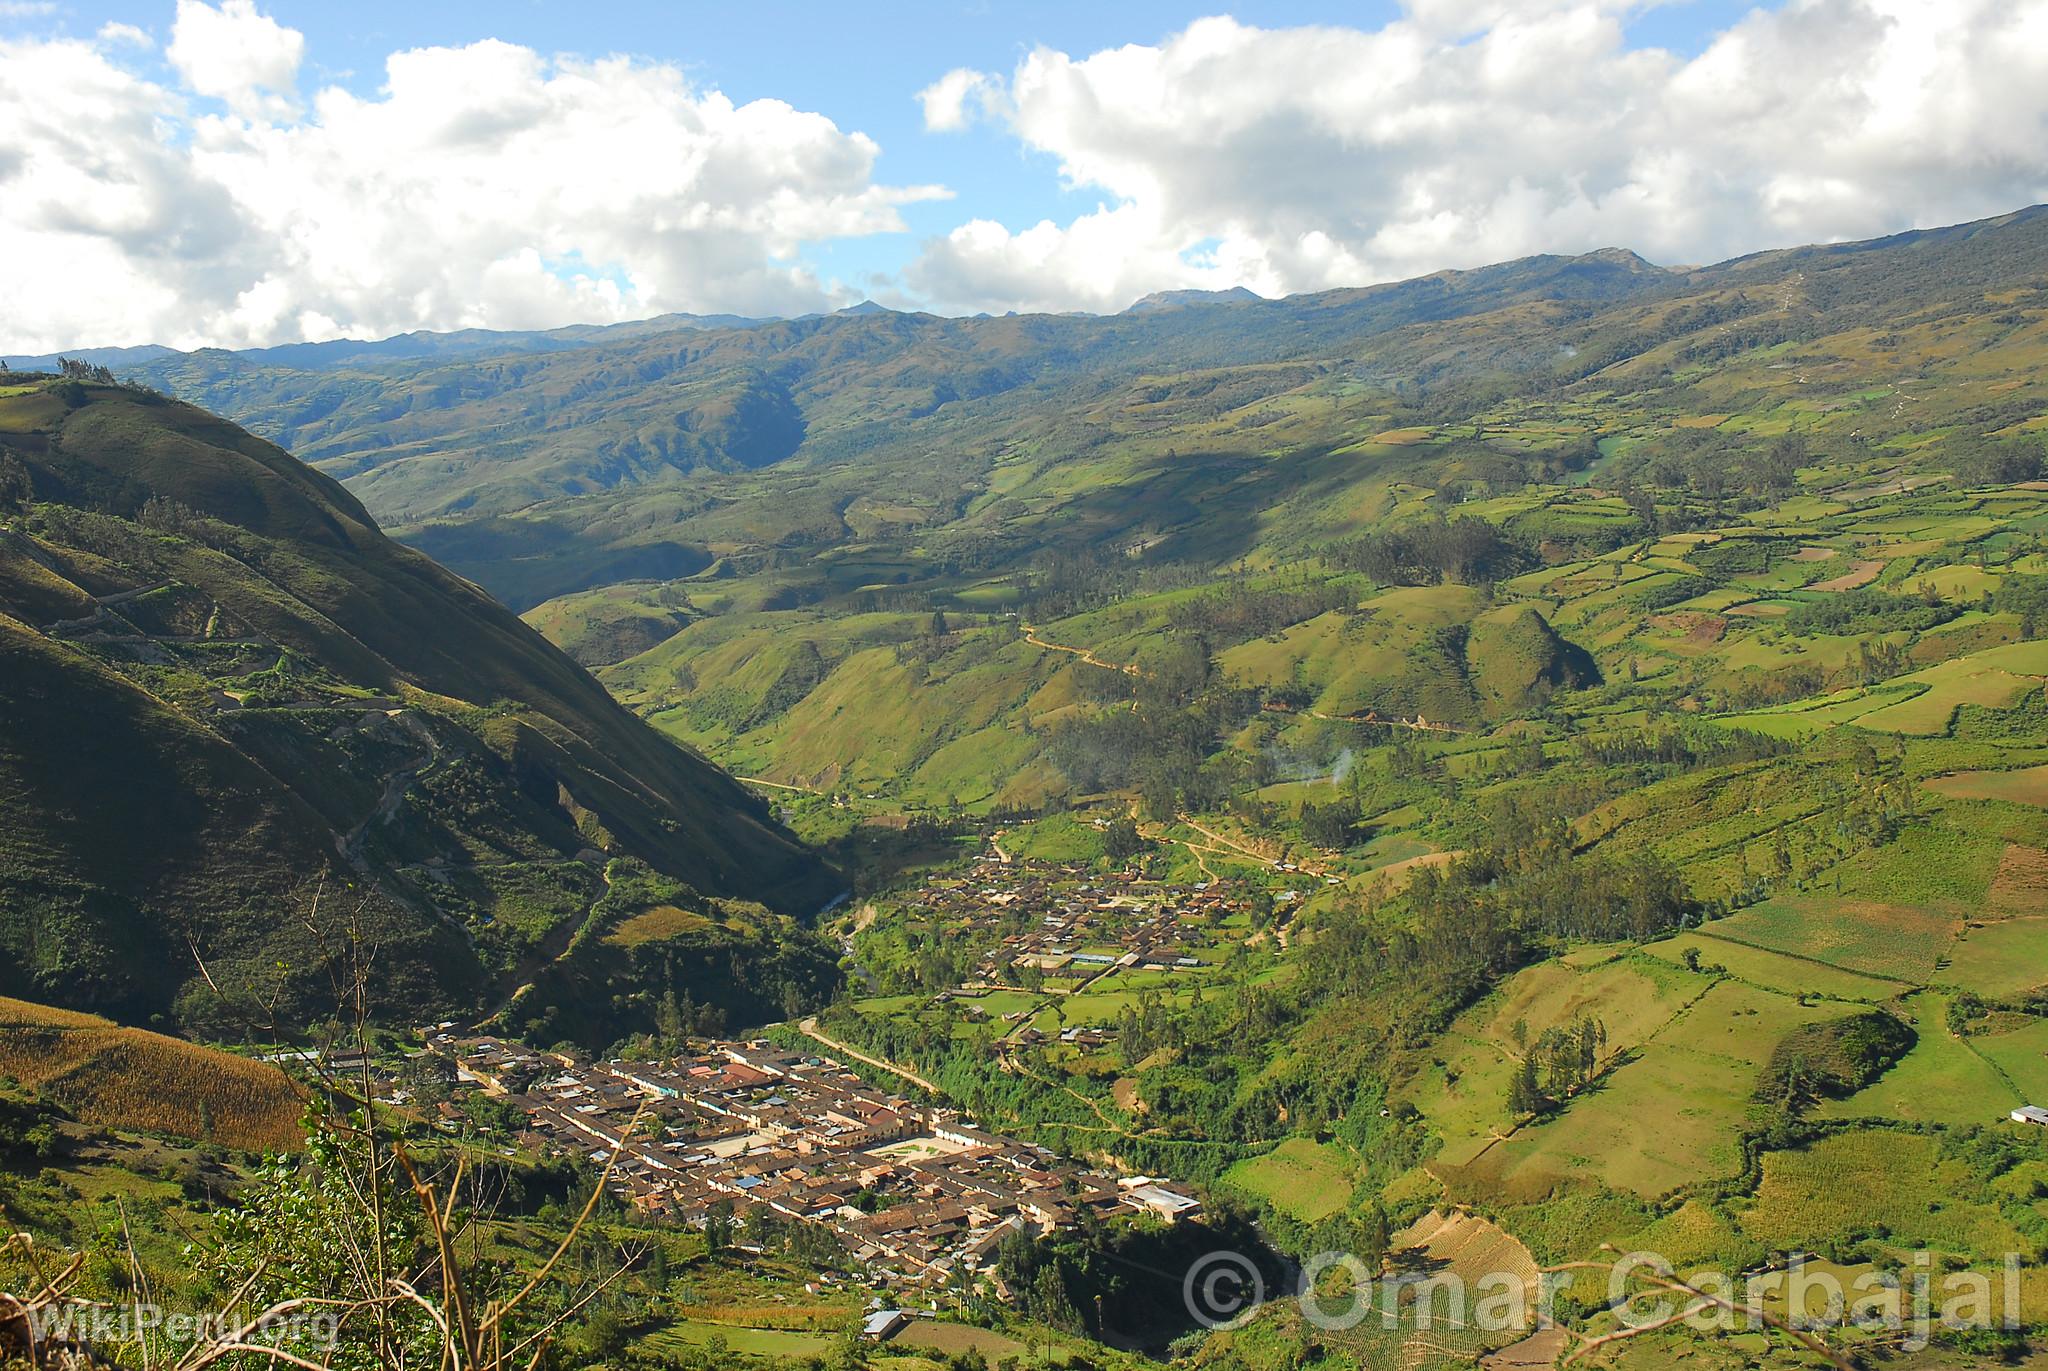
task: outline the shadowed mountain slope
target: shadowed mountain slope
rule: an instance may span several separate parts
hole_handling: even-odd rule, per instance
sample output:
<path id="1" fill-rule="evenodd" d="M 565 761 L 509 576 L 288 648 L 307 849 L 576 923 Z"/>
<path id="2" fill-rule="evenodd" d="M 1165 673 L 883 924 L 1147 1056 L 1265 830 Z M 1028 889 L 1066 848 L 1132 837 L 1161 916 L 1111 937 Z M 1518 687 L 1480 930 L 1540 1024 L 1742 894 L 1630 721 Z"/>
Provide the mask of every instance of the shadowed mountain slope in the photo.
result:
<path id="1" fill-rule="evenodd" d="M 387 539 L 351 494 L 279 449 L 205 412 L 137 390 L 15 374 L 0 384 L 0 810 L 0 942 L 8 946 L 0 992 L 135 1015 L 205 1016 L 201 962 L 249 990 L 276 964 L 292 998 L 318 997 L 321 960 L 345 937 L 343 909 L 378 946 L 379 988 L 392 1007 L 483 1007 L 573 940 L 621 862 L 657 874 L 702 901 L 759 902 L 787 914 L 809 913 L 833 894 L 838 882 L 737 783 L 622 710 L 583 670 L 475 587 Z M 326 916 L 308 921 L 313 890 L 326 883 Z"/>

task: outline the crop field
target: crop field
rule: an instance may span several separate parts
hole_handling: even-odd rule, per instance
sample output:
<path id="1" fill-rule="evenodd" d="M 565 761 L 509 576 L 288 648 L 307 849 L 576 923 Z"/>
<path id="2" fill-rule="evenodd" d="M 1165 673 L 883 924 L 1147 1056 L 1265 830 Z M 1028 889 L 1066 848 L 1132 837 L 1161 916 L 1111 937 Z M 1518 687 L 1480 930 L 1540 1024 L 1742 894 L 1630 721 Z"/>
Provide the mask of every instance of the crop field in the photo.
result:
<path id="1" fill-rule="evenodd" d="M 1719 967 L 1736 980 L 1777 993 L 1789 995 L 1813 994 L 1833 999 L 1877 1004 L 1896 997 L 1902 989 L 1897 982 L 1866 976 L 1836 967 L 1713 936 L 1711 924 L 1707 932 L 1689 933 L 1648 945 L 1644 953 L 1678 964 L 1688 951 L 1697 953 L 1703 968 Z"/>
<path id="2" fill-rule="evenodd" d="M 279 1068 L 146 1031 L 122 1027 L 97 1018 L 0 997 L 0 1074 L 48 1094 L 88 1124 L 135 1131 L 164 1133 L 251 1151 L 285 1150 L 302 1142 L 303 1096 Z"/>
<path id="3" fill-rule="evenodd" d="M 2005 849 L 1987 891 L 1986 912 L 2004 915 L 2032 915 L 2048 910 L 2048 850 L 2012 842 Z"/>
<path id="4" fill-rule="evenodd" d="M 1863 902 L 1919 909 L 1930 918 L 1937 913 L 1967 918 L 1982 915 L 1990 886 L 2005 857 L 2005 844 L 1997 837 L 1952 821 L 1914 825 L 1903 830 L 1893 842 L 1865 853 L 1824 875 L 1829 884 L 1839 881 L 1839 892 L 1831 897 L 1814 897 L 1823 902 L 1831 898 L 1859 907 Z M 1820 913 L 1832 915 L 1823 903 Z"/>
<path id="5" fill-rule="evenodd" d="M 1994 998 L 2012 997 L 2048 984 L 2048 917 L 2017 917 L 1967 929 L 1948 953 L 1948 967 L 1938 975 L 1941 982 Z"/>
<path id="6" fill-rule="evenodd" d="M 993 1363 L 1025 1351 L 1024 1344 L 1015 1339 L 993 1331 L 968 1325 L 919 1319 L 890 1339 L 887 1346 L 892 1349 L 933 1352 L 945 1357 L 955 1357 L 965 1353 L 979 1354 L 986 1362 Z"/>
<path id="7" fill-rule="evenodd" d="M 1235 1164 L 1225 1174 L 1224 1181 L 1306 1222 L 1313 1222 L 1344 1209 L 1354 1189 L 1354 1162 L 1342 1148 L 1305 1138 L 1290 1138 L 1269 1153 Z"/>
<path id="8" fill-rule="evenodd" d="M 1960 919 L 1918 907 L 1822 896 L 1794 896 L 1771 900 L 1711 924 L 1713 938 L 1797 956 L 1870 976 L 1911 984 L 1923 984 L 1934 977 L 1936 966 L 1960 930 Z"/>
<path id="9" fill-rule="evenodd" d="M 1960 798 L 1999 801 L 2048 809 L 2048 765 L 2008 771 L 1983 771 L 1961 772 L 1925 781 L 1926 787 L 1940 794 Z"/>
<path id="10" fill-rule="evenodd" d="M 1923 1135 L 1875 1130 L 1827 1137 L 1800 1151 L 1767 1153 L 1754 1203 L 1740 1214 L 1743 1231 L 1774 1250 L 1828 1248 L 1845 1238 L 1882 1231 L 1899 1250 L 1923 1247 L 1993 1261 L 2007 1252 L 2031 1250 L 2033 1245 L 1991 1203 L 1965 1198 L 1975 1188 L 1961 1163 L 1940 1159 L 1937 1139 Z"/>

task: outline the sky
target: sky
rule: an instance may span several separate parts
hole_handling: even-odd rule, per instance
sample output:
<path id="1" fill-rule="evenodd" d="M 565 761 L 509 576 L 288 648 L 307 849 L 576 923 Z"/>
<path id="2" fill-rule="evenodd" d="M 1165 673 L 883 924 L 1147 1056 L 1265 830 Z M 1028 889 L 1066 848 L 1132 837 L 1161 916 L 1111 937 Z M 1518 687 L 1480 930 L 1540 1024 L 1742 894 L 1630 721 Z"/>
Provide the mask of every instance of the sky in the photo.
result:
<path id="1" fill-rule="evenodd" d="M 1539 253 L 1626 247 L 1666 265 L 1962 221 L 2048 199 L 2048 0 L 1365 0 L 1350 4 L 1281 0 L 1219 8 L 1141 0 L 1035 4 L 917 0 L 868 6 L 788 0 L 430 3 L 383 0 L 0 0 L 0 356 L 129 343 L 237 347 L 461 327 L 536 328 L 675 312 L 792 315 L 872 300 L 942 313 L 1122 309 L 1150 291 L 1244 286 L 1268 297 L 1390 280 Z"/>

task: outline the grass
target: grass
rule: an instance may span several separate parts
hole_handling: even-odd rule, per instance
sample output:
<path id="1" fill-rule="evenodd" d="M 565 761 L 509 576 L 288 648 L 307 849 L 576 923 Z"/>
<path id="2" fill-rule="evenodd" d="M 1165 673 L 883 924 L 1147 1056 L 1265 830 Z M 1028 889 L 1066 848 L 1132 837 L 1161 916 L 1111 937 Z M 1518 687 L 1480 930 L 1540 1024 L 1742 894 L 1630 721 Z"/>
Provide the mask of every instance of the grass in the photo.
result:
<path id="1" fill-rule="evenodd" d="M 1022 1352 L 1025 1344 L 1000 1333 L 967 1325 L 920 1319 L 914 1321 L 890 1340 L 887 1346 L 934 1352 L 949 1357 L 969 1352 L 979 1354 L 986 1362 L 993 1363 Z"/>
<path id="2" fill-rule="evenodd" d="M 100 1018 L 0 997 L 0 1073 L 51 1097 L 86 1123 L 99 1127 L 168 1134 L 249 1151 L 287 1151 L 302 1143 L 303 1094 L 277 1067 L 142 1030 L 122 1027 Z"/>
<path id="3" fill-rule="evenodd" d="M 1916 1045 L 1880 1079 L 1845 1100 L 1824 1102 L 1815 1113 L 1828 1119 L 1878 1119 L 1959 1126 L 1995 1120 L 2023 1102 L 1993 1066 L 1966 1041 L 1952 1035 L 1945 1024 L 1950 997 L 1934 992 L 1922 992 L 1905 1002 L 1917 1037 Z"/>
<path id="4" fill-rule="evenodd" d="M 1713 923 L 1709 930 L 1712 938 L 1792 955 L 1863 975 L 1910 984 L 1923 984 L 1933 978 L 1938 963 L 1960 930 L 1960 919 L 1921 907 L 1828 896 L 1799 896 L 1774 899 Z"/>
<path id="5" fill-rule="evenodd" d="M 1044 861 L 1062 863 L 1091 863 L 1102 858 L 1105 851 L 1105 840 L 1102 832 L 1089 823 L 1070 815 L 1060 814 L 1020 826 L 1010 831 L 1003 839 L 1003 848 L 1014 855 Z"/>
<path id="6" fill-rule="evenodd" d="M 448 471 L 466 472 L 477 507 L 455 511 L 443 479 L 359 401 L 309 440 L 383 511 L 447 521 L 413 526 L 420 544 L 481 577 L 590 662 L 633 710 L 741 773 L 944 818 L 1059 811 L 1080 785 L 1054 768 L 1051 738 L 1122 708 L 1068 654 L 1018 644 L 1004 609 L 1119 663 L 1159 661 L 1167 634 L 1204 638 L 1224 680 L 1246 688 L 1188 715 L 1208 753 L 1174 801 L 1226 786 L 1236 792 L 1277 778 L 1332 777 L 1347 747 L 1354 784 L 1280 780 L 1232 807 L 1234 835 L 1299 852 L 1299 802 L 1355 800 L 1369 840 L 1328 861 L 1349 883 L 1315 891 L 1285 950 L 1261 942 L 1254 985 L 1311 988 L 1399 1047 L 1325 1082 L 1288 1015 L 1179 1059 L 1126 1067 L 1107 1051 L 1059 1064 L 1184 1072 L 1189 1094 L 1305 1087 L 1371 1109 L 1413 1103 L 1455 1196 L 1491 1206 L 1558 1192 L 1532 1229 L 1594 1240 L 1657 1231 L 1656 1243 L 1758 1253 L 1803 1178 L 1796 1159 L 1744 1230 L 1704 1194 L 1676 1208 L 1653 1202 L 1738 1173 L 1764 1061 L 1802 1023 L 1901 1002 L 1918 1024 L 1919 1044 L 1882 1081 L 1820 1111 L 1831 1122 L 1877 1118 L 1960 1126 L 2041 1088 L 2048 1054 L 2029 1022 L 2002 1016 L 1957 1040 L 1945 1031 L 1949 996 L 2029 990 L 2048 962 L 2048 810 L 2037 714 L 1991 716 L 2048 673 L 2017 614 L 1984 610 L 2015 576 L 2048 572 L 2048 561 L 2011 562 L 2048 528 L 2044 491 L 1901 493 L 1934 477 L 1949 427 L 2041 369 L 2038 328 L 1987 341 L 1909 308 L 1883 314 L 1901 346 L 1877 348 L 1860 327 L 1703 361 L 1668 311 L 1591 300 L 1584 326 L 1610 338 L 1674 335 L 1541 396 L 1479 401 L 1430 427 L 1370 377 L 1417 373 L 1417 338 L 1430 357 L 1548 356 L 1561 325 L 1528 309 L 1457 318 L 1455 284 L 1405 340 L 1347 336 L 1341 365 L 1204 370 L 1204 337 L 1178 337 L 1176 369 L 1134 384 L 1090 321 L 924 323 L 905 318 L 818 366 L 817 345 L 791 336 L 777 372 L 811 377 L 797 402 L 810 422 L 790 460 L 743 469 L 613 471 L 619 488 L 556 502 L 549 481 L 584 478 L 591 443 L 625 438 L 616 451 L 710 431 L 675 417 L 709 418 L 708 402 L 769 397 L 708 338 L 686 377 L 662 349 L 601 378 L 565 355 L 533 361 L 561 450 L 448 453 Z M 1776 898 L 1639 950 L 1579 947 L 1497 978 L 1474 973 L 1450 1028 L 1370 1018 L 1376 997 L 1322 984 L 1318 919 L 1405 917 L 1398 892 L 1368 895 L 1432 854 L 1496 846 L 1495 818 L 1575 822 L 1574 840 L 1617 861 L 1659 861 L 1710 907 L 1770 871 Z M 584 741 L 622 761 L 590 786 L 562 767 L 563 735 L 594 726 L 592 709 L 565 710 L 553 732 L 503 720 L 486 741 L 570 845 L 630 849 L 636 833 L 683 835 L 661 869 L 693 873 L 724 859 L 734 797 L 696 769 L 652 776 L 647 807 L 586 815 L 639 780 L 615 729 Z M 1384 587 L 1336 567 L 1349 541 L 1441 510 L 1492 522 L 1542 566 L 1487 589 L 1452 583 Z M 1357 1152 L 1305 1135 L 1237 1164 L 1233 1184 L 1299 1216 L 1336 1213 L 1366 1161 L 1405 1168 L 1405 1205 L 1438 1200 L 1404 1124 L 1359 1125 Z M 1609 488 L 1624 480 L 1689 524 L 1714 503 L 1667 473 L 1800 431 L 1810 441 L 1796 491 L 1661 537 Z M 1505 1103 L 1524 1039 L 1584 1015 L 1602 1019 L 1620 1057 L 1555 1117 L 1516 1130 Z M 617 971 L 562 983 L 559 1007 L 645 999 L 653 948 L 709 933 L 681 894 L 642 900 L 587 951 Z M 1627 735 L 1681 738 L 1705 717 L 1793 745 L 1752 763 L 1601 759 Z M 1803 631 L 1806 607 L 1875 604 L 1856 584 L 1964 610 L 1932 630 Z M 478 895 L 461 927 L 516 930 L 540 948 L 582 891 Z M 431 814 L 392 832 L 417 866 L 445 848 L 479 854 L 503 832 L 536 871 L 551 859 L 502 815 L 442 837 Z M 1101 1022 L 1133 1004 L 1149 979 L 1178 1007 L 1197 979 L 1118 976 L 1065 1005 L 1065 1022 Z M 1018 826 L 1011 850 L 1056 861 L 1094 862 L 1101 834 L 1060 817 Z M 0 575 L 0 599 L 49 623 L 85 592 L 39 568 Z M 360 382 L 416 425 L 419 442 L 468 428 L 408 378 Z M 1395 739 L 1313 717 L 1419 711 L 1466 725 L 1456 738 Z M 317 790 L 345 831 L 382 789 L 380 773 Z M 1161 1150 L 1212 1121 L 1149 1091 Z M 181 588 L 130 612 L 189 625 L 204 606 Z M 923 375 L 982 376 L 996 389 L 937 405 Z M 1874 374 L 1928 375 L 1909 420 Z M 1231 602 L 1244 588 L 1328 591 L 1298 602 L 1312 609 Z M 157 685 L 203 712 L 207 682 L 182 669 Z M 25 864 L 43 836 L 0 822 L 0 851 Z M 354 567 L 318 568 L 328 608 L 347 603 Z M 867 1002 L 863 1012 L 925 1016 L 931 994 Z M 1892 249 L 1840 255 L 1838 280 L 1870 284 L 1867 265 Z M 979 1006 L 997 1021 L 1047 998 L 990 995 Z M 432 641 L 435 614 L 365 650 Z M 1076 575 L 1053 547 L 1112 550 Z M 1179 848 L 1180 870 L 1247 874 Z M 3 427 L 56 400 L 6 401 Z M 434 683 L 436 693 L 485 704 L 496 694 Z M 1835 1156 L 1842 1185 L 1876 1183 Z"/>
<path id="7" fill-rule="evenodd" d="M 1711 924 L 1706 931 L 1684 934 L 1646 946 L 1645 953 L 1679 965 L 1688 951 L 1697 953 L 1704 968 L 1720 967 L 1734 979 L 1774 992 L 1795 996 L 1809 994 L 1847 1001 L 1880 1002 L 1895 997 L 1901 989 L 1896 982 L 1874 978 L 1804 959 L 1714 937 Z"/>
<path id="8" fill-rule="evenodd" d="M 1977 1259 L 1998 1260 L 2007 1252 L 2032 1251 L 2034 1244 L 2013 1228 L 1994 1204 L 1965 1197 L 1977 1188 L 1962 1163 L 1941 1158 L 1938 1139 L 1924 1135 L 1874 1130 L 1825 1138 L 1800 1151 L 1767 1153 L 1754 1202 L 1740 1214 L 1741 1227 L 1750 1236 L 1774 1250 L 1828 1249 L 1857 1238 L 1882 1233 L 1887 1243 L 1901 1249 L 1924 1247 Z"/>
<path id="9" fill-rule="evenodd" d="M 836 1339 L 823 1334 L 683 1320 L 672 1323 L 638 1340 L 638 1346 L 655 1353 L 665 1350 L 699 1350 L 720 1346 L 738 1356 L 781 1359 L 821 1356 L 832 1348 Z"/>
<path id="10" fill-rule="evenodd" d="M 605 942 L 628 948 L 645 944 L 659 942 L 686 935 L 712 931 L 716 924 L 703 914 L 665 904 L 654 907 L 625 920 L 606 936 Z"/>
<path id="11" fill-rule="evenodd" d="M 2048 917 L 2021 917 L 1967 929 L 1949 951 L 1947 968 L 1939 975 L 1942 982 L 1992 998 L 2014 997 L 2048 984 Z"/>
<path id="12" fill-rule="evenodd" d="M 1901 678 L 1901 683 L 1925 685 L 1926 690 L 1915 698 L 1857 717 L 1855 726 L 1872 731 L 1927 735 L 1945 732 L 1956 709 L 1965 704 L 2003 709 L 2048 678 L 2048 640 L 2008 645 L 1945 662 Z"/>
<path id="13" fill-rule="evenodd" d="M 2048 1020 L 2034 1019 L 2005 1031 L 1989 1032 L 1971 1037 L 1970 1045 L 2002 1075 L 2028 1104 L 2048 1101 Z"/>
<path id="14" fill-rule="evenodd" d="M 1290 1138 L 1266 1154 L 1234 1164 L 1224 1175 L 1224 1182 L 1260 1199 L 1303 1222 L 1315 1222 L 1340 1211 L 1348 1204 L 1353 1190 L 1355 1162 L 1341 1147 L 1300 1137 Z"/>
<path id="15" fill-rule="evenodd" d="M 2048 809 L 2048 764 L 2009 771 L 1969 771 L 1938 777 L 1925 782 L 1927 788 L 1943 795 L 1959 798 L 1998 801 Z"/>
<path id="16" fill-rule="evenodd" d="M 1651 1199 L 1702 1179 L 1735 1174 L 1742 1164 L 1737 1140 L 1747 1121 L 1757 1077 L 1780 1040 L 1794 1028 L 1848 1012 L 1840 1006 L 1803 1006 L 1790 998 L 1723 980 L 1671 1018 L 1627 1060 L 1553 1118 L 1523 1128 L 1459 1166 L 1449 1152 L 1434 1167 L 1458 1197 L 1493 1196 L 1525 1202 L 1544 1198 L 1563 1185 L 1593 1181 Z"/>
<path id="17" fill-rule="evenodd" d="M 1422 1112 L 1445 1143 L 1441 1158 L 1449 1166 L 1469 1163 L 1512 1125 L 1506 1107 L 1510 1082 L 1522 1051 L 1514 1029 L 1522 1024 L 1530 1042 L 1552 1027 L 1568 1027 L 1587 1014 L 1601 1019 L 1615 1051 L 1638 1049 L 1710 986 L 1707 979 L 1647 958 L 1609 956 L 1595 961 L 1588 955 L 1544 963 L 1517 974 L 1495 995 L 1461 1015 L 1441 1041 L 1429 1064 L 1400 1094 Z"/>

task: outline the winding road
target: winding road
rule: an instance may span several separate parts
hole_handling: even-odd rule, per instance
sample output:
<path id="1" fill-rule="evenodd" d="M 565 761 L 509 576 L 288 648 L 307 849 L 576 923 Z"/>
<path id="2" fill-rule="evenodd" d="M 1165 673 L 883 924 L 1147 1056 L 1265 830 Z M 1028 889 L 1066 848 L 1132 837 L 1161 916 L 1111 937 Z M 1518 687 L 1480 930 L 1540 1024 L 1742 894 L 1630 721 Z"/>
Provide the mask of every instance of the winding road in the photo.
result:
<path id="1" fill-rule="evenodd" d="M 1145 675 L 1135 664 L 1111 662 L 1097 657 L 1092 650 L 1052 642 L 1039 637 L 1037 629 L 1032 625 L 1024 624 L 1022 630 L 1025 641 L 1044 650 L 1074 655 L 1087 664 L 1103 669 L 1115 671 L 1135 677 Z"/>
<path id="2" fill-rule="evenodd" d="M 905 1067 L 870 1055 L 827 1036 L 820 1031 L 815 1016 L 803 1020 L 798 1026 L 802 1033 L 844 1057 L 890 1073 L 910 1082 L 934 1095 L 944 1095 L 943 1091 L 930 1081 Z"/>

